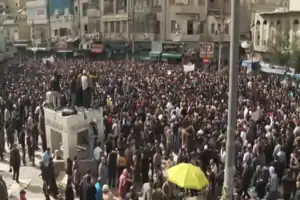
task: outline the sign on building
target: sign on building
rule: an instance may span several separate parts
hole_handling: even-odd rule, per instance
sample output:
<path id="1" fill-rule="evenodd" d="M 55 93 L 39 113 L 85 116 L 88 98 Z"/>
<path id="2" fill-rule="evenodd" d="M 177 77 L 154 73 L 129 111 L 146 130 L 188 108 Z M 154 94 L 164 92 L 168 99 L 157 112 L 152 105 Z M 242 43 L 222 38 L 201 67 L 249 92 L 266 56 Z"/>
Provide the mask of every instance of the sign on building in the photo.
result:
<path id="1" fill-rule="evenodd" d="M 213 57 L 214 51 L 214 43 L 212 42 L 200 42 L 199 47 L 199 51 L 200 57 Z"/>
<path id="2" fill-rule="evenodd" d="M 47 10 L 47 2 L 44 0 L 39 0 L 35 1 L 30 1 L 26 3 L 27 11 L 27 24 L 46 24 L 48 23 Z"/>

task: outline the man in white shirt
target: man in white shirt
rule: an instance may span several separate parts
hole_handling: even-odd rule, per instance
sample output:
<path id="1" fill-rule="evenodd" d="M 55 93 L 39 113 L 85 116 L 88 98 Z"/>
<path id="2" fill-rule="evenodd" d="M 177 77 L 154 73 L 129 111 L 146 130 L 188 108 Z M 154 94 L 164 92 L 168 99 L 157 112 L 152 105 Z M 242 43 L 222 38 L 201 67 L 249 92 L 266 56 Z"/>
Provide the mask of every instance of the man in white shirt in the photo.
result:
<path id="1" fill-rule="evenodd" d="M 119 124 L 117 119 L 113 119 L 112 132 L 113 130 L 113 137 L 116 138 L 119 136 L 120 130 L 120 124 Z"/>
<path id="2" fill-rule="evenodd" d="M 82 96 L 83 94 L 82 98 L 82 102 L 84 107 L 86 108 L 90 108 L 90 94 L 91 96 L 90 92 L 89 83 L 89 78 L 87 73 L 84 69 L 81 77 L 81 78 Z"/>
<path id="3" fill-rule="evenodd" d="M 94 157 L 96 164 L 98 170 L 98 167 L 101 161 L 101 157 L 103 156 L 103 151 L 100 146 L 102 145 L 99 143 L 98 143 L 96 148 L 94 150 Z"/>

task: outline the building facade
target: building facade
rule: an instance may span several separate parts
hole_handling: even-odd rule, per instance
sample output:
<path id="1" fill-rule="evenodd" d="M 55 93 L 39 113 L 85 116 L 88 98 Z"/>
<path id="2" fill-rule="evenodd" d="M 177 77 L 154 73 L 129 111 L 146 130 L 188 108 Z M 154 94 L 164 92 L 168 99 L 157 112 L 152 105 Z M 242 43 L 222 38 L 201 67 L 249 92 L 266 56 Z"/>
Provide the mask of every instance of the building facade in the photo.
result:
<path id="1" fill-rule="evenodd" d="M 300 30 L 299 24 L 300 20 L 300 5 L 298 1 L 291 0 L 289 3 L 289 8 L 279 8 L 272 12 L 264 12 L 255 14 L 255 21 L 253 35 L 253 51 L 260 52 L 264 53 L 269 52 L 278 38 L 279 37 L 285 37 L 285 39 L 291 45 L 298 41 Z"/>
<path id="2" fill-rule="evenodd" d="M 51 33 L 51 37 L 53 42 L 57 41 L 59 39 L 68 39 L 69 37 L 76 36 L 76 27 L 74 27 L 74 14 L 73 10 L 74 8 L 73 1 L 71 0 L 53 0 L 49 1 L 49 13 Z"/>
<path id="3" fill-rule="evenodd" d="M 32 44 L 33 46 L 37 46 L 49 44 L 50 40 L 51 30 L 49 25 L 48 16 L 48 1 L 46 0 L 36 0 L 34 1 L 30 1 L 26 2 L 27 18 L 27 25 L 30 26 L 31 37 Z"/>
<path id="4" fill-rule="evenodd" d="M 229 41 L 230 9 L 230 0 L 172 0 L 168 1 L 158 0 L 129 0 L 125 1 L 109 0 L 100 0 L 101 31 L 105 37 L 112 39 L 130 39 L 134 36 L 135 40 L 146 40 L 150 39 L 170 41 L 218 41 L 221 39 L 225 41 Z M 241 13 L 241 32 L 249 32 L 250 16 L 250 0 L 241 0 L 241 8 L 244 12 Z"/>
<path id="5" fill-rule="evenodd" d="M 3 9 L 4 7 L 7 8 L 2 10 L 3 12 L 1 16 L 1 24 L 3 28 L 3 32 L 7 41 L 14 42 L 21 40 L 25 41 L 29 41 L 30 39 L 30 29 L 28 25 L 27 24 L 27 13 L 25 8 L 26 4 L 26 0 L 11 0 L 13 1 L 8 1 L 6 5 L 3 1 L 2 3 L 1 1 Z"/>

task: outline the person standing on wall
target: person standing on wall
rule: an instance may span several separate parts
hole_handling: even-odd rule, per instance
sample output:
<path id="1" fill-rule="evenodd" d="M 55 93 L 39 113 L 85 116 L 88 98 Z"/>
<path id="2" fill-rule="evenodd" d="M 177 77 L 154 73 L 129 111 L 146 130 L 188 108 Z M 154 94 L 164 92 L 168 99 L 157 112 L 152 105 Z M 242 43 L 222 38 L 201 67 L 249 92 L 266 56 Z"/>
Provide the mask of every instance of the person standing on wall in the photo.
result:
<path id="1" fill-rule="evenodd" d="M 55 109 L 56 109 L 60 107 L 60 78 L 59 74 L 55 71 L 52 78 L 51 77 L 50 88 L 51 93 L 52 91 L 53 99 L 53 103 L 52 101 L 54 108 Z"/>
<path id="2" fill-rule="evenodd" d="M 17 183 L 19 183 L 19 175 L 21 162 L 21 158 L 20 153 L 17 147 L 17 145 L 14 145 L 14 146 L 10 152 L 10 173 L 12 170 L 13 174 L 13 180 L 16 180 Z"/>

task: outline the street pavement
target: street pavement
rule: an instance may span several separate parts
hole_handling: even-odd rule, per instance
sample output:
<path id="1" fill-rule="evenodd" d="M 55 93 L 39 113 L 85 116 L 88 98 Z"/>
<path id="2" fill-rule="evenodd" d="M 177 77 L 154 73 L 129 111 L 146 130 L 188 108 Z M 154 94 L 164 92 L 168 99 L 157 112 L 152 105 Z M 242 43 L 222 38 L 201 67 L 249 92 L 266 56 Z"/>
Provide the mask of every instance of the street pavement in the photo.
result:
<path id="1" fill-rule="evenodd" d="M 45 198 L 42 192 L 42 180 L 40 176 L 40 171 L 38 167 L 34 166 L 32 166 L 30 162 L 29 162 L 27 166 L 22 165 L 20 169 L 20 174 L 19 178 L 20 184 L 16 183 L 16 181 L 12 180 L 12 173 L 9 173 L 9 165 L 8 161 L 9 157 L 8 155 L 5 155 L 5 159 L 4 161 L 0 161 L 0 175 L 2 175 L 4 180 L 6 183 L 8 190 L 9 200 L 14 200 L 18 199 L 19 195 L 19 191 L 23 188 L 26 192 L 27 199 L 34 200 L 42 200 Z M 41 157 L 38 155 L 35 163 L 39 163 L 40 159 L 37 158 Z M 38 152 L 38 154 L 41 153 L 42 152 Z"/>

